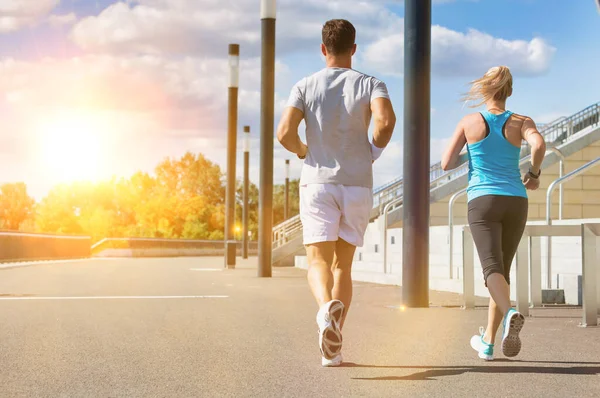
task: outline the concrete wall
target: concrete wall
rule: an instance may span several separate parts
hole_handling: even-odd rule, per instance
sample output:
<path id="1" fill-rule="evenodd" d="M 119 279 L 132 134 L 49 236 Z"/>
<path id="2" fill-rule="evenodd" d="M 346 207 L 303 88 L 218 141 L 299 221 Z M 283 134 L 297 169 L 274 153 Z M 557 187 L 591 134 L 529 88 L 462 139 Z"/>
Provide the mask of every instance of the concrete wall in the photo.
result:
<path id="1" fill-rule="evenodd" d="M 563 219 L 600 218 L 600 164 L 563 185 L 564 196 Z M 542 171 L 540 189 L 536 191 L 528 191 L 529 201 L 529 220 L 545 220 L 546 206 L 546 191 L 550 184 L 559 177 L 559 165 L 558 163 Z M 568 157 L 565 162 L 565 174 L 578 168 L 590 161 L 600 157 L 600 142 L 597 142 Z M 431 226 L 448 225 L 448 203 L 451 197 L 449 196 L 431 205 Z M 462 224 L 466 223 L 467 210 L 466 195 L 456 201 L 454 207 L 454 219 L 456 224 Z M 554 220 L 558 218 L 559 191 L 557 187 L 552 197 L 552 216 Z"/>
<path id="2" fill-rule="evenodd" d="M 357 249 L 353 266 L 353 273 L 355 280 L 384 284 L 401 285 L 402 277 L 402 229 L 389 229 L 387 237 L 387 272 L 384 272 L 383 255 L 383 226 L 378 221 L 370 224 L 365 236 L 365 245 Z M 462 225 L 454 226 L 452 280 L 450 276 L 449 241 L 450 232 L 447 226 L 430 227 L 430 288 L 434 290 L 462 293 Z M 567 304 L 581 305 L 579 280 L 582 270 L 581 239 L 577 237 L 556 238 L 551 239 L 552 251 L 552 287 L 564 289 Z M 475 252 L 475 291 L 477 296 L 490 297 L 484 285 L 481 264 Z M 547 241 L 542 237 L 542 286 L 545 287 L 546 275 Z M 556 221 L 554 224 L 574 225 L 584 222 L 600 222 L 600 218 L 594 219 Z M 306 257 L 300 256 L 295 261 L 296 267 L 307 268 Z M 516 268 L 513 261 L 511 280 L 516 281 Z M 516 299 L 514 282 L 511 286 L 511 298 Z M 543 223 L 534 221 L 529 224 L 541 224 Z"/>

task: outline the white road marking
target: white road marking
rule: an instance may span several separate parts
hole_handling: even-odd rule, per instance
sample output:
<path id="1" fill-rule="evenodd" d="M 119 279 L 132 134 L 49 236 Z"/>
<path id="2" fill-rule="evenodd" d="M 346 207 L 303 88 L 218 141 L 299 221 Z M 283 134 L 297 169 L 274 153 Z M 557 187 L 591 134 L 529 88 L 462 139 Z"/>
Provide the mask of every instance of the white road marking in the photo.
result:
<path id="1" fill-rule="evenodd" d="M 40 260 L 28 261 L 12 262 L 0 263 L 0 269 L 6 269 L 24 267 L 34 265 L 46 265 L 70 263 L 82 262 L 93 261 L 113 261 L 118 259 L 99 257 L 93 257 L 89 258 L 74 259 L 54 260 Z"/>
<path id="2" fill-rule="evenodd" d="M 63 297 L 59 296 L 48 296 L 44 297 L 30 296 L 6 297 L 0 297 L 0 301 L 35 300 L 108 300 L 115 299 L 113 300 L 136 299 L 207 299 L 227 298 L 230 296 L 216 295 L 203 295 L 201 296 L 70 296 Z"/>

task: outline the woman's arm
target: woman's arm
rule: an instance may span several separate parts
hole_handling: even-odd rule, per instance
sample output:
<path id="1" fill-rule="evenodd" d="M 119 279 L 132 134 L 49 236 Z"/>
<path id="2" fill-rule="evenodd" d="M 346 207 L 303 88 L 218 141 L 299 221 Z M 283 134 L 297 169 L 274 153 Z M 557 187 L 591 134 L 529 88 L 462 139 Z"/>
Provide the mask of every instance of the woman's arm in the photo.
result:
<path id="1" fill-rule="evenodd" d="M 463 162 L 458 162 L 462 157 L 460 153 L 466 143 L 466 138 L 464 132 L 464 125 L 463 118 L 458 124 L 450 141 L 447 148 L 442 157 L 441 165 L 443 170 L 446 171 L 453 169 L 460 165 Z"/>

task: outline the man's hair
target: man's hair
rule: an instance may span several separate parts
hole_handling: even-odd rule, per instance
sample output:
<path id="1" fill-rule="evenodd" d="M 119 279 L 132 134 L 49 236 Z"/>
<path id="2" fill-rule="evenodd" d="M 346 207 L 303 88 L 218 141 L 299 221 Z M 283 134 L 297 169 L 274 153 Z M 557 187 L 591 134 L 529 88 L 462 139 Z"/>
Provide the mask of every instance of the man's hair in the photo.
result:
<path id="1" fill-rule="evenodd" d="M 335 56 L 347 53 L 352 49 L 355 43 L 356 31 L 353 25 L 349 21 L 342 19 L 334 19 L 326 22 L 323 27 L 322 32 L 322 40 L 327 50 L 327 52 Z"/>

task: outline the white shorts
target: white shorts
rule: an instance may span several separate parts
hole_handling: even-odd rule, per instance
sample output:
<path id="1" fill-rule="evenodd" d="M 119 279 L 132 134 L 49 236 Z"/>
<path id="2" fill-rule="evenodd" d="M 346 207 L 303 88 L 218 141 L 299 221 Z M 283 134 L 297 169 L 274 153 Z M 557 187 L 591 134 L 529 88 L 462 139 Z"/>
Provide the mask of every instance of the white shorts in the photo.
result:
<path id="1" fill-rule="evenodd" d="M 359 247 L 363 246 L 365 232 L 369 222 L 370 215 L 373 205 L 373 194 L 370 188 L 354 186 L 347 186 L 331 184 L 308 184 L 300 187 L 300 215 L 303 228 L 303 240 L 305 245 L 330 241 L 336 241 L 340 238 L 353 245 Z"/>

